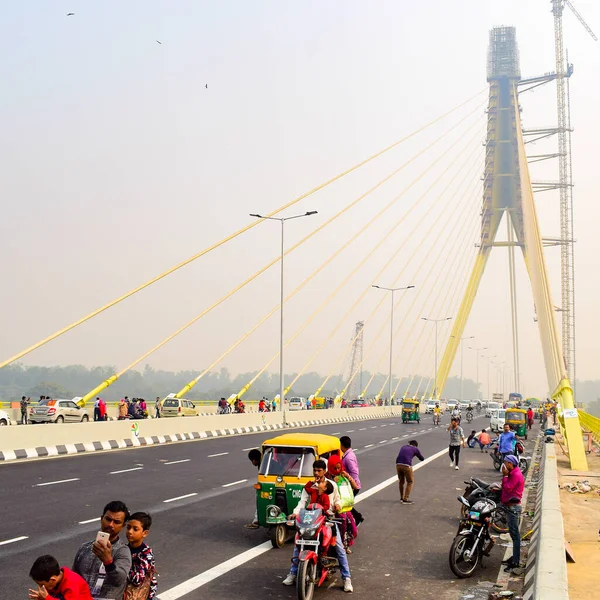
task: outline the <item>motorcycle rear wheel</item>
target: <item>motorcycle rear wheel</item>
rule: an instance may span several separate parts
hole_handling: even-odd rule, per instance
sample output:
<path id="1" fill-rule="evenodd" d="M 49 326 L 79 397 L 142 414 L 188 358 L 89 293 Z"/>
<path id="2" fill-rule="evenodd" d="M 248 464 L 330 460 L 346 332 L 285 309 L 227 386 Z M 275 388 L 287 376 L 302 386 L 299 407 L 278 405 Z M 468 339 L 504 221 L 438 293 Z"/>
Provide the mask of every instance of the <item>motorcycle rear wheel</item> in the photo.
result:
<path id="1" fill-rule="evenodd" d="M 464 555 L 466 551 L 472 548 L 475 543 L 476 539 L 472 533 L 460 534 L 455 537 L 451 546 L 449 554 L 449 563 L 452 571 L 458 578 L 466 578 L 471 577 L 479 565 L 481 558 L 481 553 L 479 547 L 476 551 L 475 556 L 466 559 Z"/>
<path id="2" fill-rule="evenodd" d="M 316 584 L 317 566 L 315 562 L 304 560 L 300 562 L 297 577 L 297 590 L 298 600 L 312 600 Z"/>
<path id="3" fill-rule="evenodd" d="M 494 515 L 491 524 L 491 528 L 496 532 L 501 534 L 508 533 L 509 529 L 506 514 L 502 511 L 497 511 Z"/>

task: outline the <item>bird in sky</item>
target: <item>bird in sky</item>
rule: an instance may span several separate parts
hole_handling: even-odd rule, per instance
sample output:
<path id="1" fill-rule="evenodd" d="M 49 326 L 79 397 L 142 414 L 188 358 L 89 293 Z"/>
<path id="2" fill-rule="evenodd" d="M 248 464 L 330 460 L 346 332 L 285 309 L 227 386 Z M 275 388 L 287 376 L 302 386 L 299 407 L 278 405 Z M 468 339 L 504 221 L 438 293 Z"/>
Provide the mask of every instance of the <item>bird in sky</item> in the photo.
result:
<path id="1" fill-rule="evenodd" d="M 207 85 L 206 83 L 205 88 L 208 89 L 208 84 Z"/>
<path id="2" fill-rule="evenodd" d="M 72 12 L 69 13 L 68 12 L 66 16 L 73 16 L 76 14 Z"/>
<path id="3" fill-rule="evenodd" d="M 155 41 L 160 45 L 162 45 L 162 42 L 158 40 Z"/>

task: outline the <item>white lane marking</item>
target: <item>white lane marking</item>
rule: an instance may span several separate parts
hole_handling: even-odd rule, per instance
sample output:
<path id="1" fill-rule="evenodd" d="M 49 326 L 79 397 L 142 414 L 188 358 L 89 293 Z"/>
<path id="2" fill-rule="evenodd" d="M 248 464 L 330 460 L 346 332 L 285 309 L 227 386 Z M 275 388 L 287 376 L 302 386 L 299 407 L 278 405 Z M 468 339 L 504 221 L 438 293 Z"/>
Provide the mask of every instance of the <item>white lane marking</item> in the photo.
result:
<path id="1" fill-rule="evenodd" d="M 403 435 L 402 438 L 406 438 L 410 436 L 407 434 L 405 435 Z"/>
<path id="2" fill-rule="evenodd" d="M 386 427 L 387 425 L 388 424 L 383 424 L 379 427 Z"/>
<path id="3" fill-rule="evenodd" d="M 58 484 L 75 481 L 79 481 L 81 479 L 79 478 L 73 478 L 71 479 L 61 480 L 36 484 L 35 483 L 34 487 L 39 487 Z"/>
<path id="4" fill-rule="evenodd" d="M 392 441 L 398 440 L 400 438 L 398 437 L 394 437 L 393 436 Z"/>
<path id="5" fill-rule="evenodd" d="M 5 545 L 12 543 L 13 543 L 27 539 L 28 539 L 28 536 L 21 536 L 19 537 L 13 538 L 8 540 L 0 541 L 0 546 Z"/>
<path id="6" fill-rule="evenodd" d="M 360 428 L 359 431 L 363 431 L 367 429 L 365 428 Z"/>
<path id="7" fill-rule="evenodd" d="M 136 467 L 128 469 L 114 471 L 109 473 L 110 474 L 118 474 L 123 473 L 140 470 L 143 470 L 143 467 Z"/>
<path id="8" fill-rule="evenodd" d="M 224 488 L 247 482 L 249 480 L 245 479 L 244 479 L 230 483 L 222 485 Z"/>
<path id="9" fill-rule="evenodd" d="M 257 546 L 239 554 L 226 561 L 183 582 L 174 587 L 159 594 L 159 600 L 176 600 L 226 574 L 244 564 L 269 551 L 272 547 L 271 541 L 267 541 Z M 356 498 L 355 503 L 360 502 L 378 493 L 382 490 L 397 482 L 397 476 L 393 476 L 365 492 L 363 492 Z M 439 457 L 447 454 L 447 450 L 445 449 L 428 458 L 424 461 L 413 467 L 413 470 L 417 470 Z"/>
<path id="10" fill-rule="evenodd" d="M 189 459 L 184 459 L 173 461 L 166 462 L 163 464 L 167 465 L 178 464 L 188 462 L 192 460 L 188 458 Z"/>
<path id="11" fill-rule="evenodd" d="M 333 435 L 338 435 L 342 432 L 334 432 L 329 435 L 335 436 Z"/>
<path id="12" fill-rule="evenodd" d="M 176 600 L 205 585 L 217 578 L 254 559 L 272 548 L 271 541 L 261 544 L 227 560 L 210 569 L 191 578 L 170 589 L 159 594 L 160 600 Z"/>
<path id="13" fill-rule="evenodd" d="M 95 518 L 94 518 L 83 521 L 77 522 L 80 524 L 88 524 L 93 522 L 100 521 L 101 517 L 97 517 Z"/>
<path id="14" fill-rule="evenodd" d="M 184 499 L 198 495 L 198 493 L 191 493 L 185 495 L 169 499 L 163 501 L 163 503 L 169 503 L 177 500 Z"/>
<path id="15" fill-rule="evenodd" d="M 378 442 L 381 444 L 388 442 L 387 441 L 389 440 L 384 440 L 382 441 Z"/>
<path id="16" fill-rule="evenodd" d="M 355 432 L 355 430 L 347 430 L 347 433 Z"/>
<path id="17" fill-rule="evenodd" d="M 219 453 L 208 455 L 207 457 L 209 458 L 221 456 L 230 454 L 228 453 L 230 452 L 221 452 L 223 453 Z"/>
<path id="18" fill-rule="evenodd" d="M 367 448 L 374 446 L 373 445 L 375 444 L 369 444 L 364 447 Z"/>
<path id="19" fill-rule="evenodd" d="M 242 449 L 243 452 L 246 452 L 251 450 L 259 448 L 256 446 L 252 446 L 254 447 Z"/>
<path id="20" fill-rule="evenodd" d="M 372 429 L 377 428 L 377 426 L 373 426 L 371 427 Z"/>

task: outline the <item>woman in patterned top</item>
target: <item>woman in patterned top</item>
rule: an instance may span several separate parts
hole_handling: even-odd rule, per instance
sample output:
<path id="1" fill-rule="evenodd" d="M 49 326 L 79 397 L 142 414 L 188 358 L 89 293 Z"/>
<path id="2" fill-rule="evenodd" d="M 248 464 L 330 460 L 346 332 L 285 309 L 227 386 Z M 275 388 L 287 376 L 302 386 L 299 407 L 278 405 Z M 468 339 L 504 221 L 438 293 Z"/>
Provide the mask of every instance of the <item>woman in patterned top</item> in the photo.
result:
<path id="1" fill-rule="evenodd" d="M 152 522 L 152 518 L 148 513 L 136 512 L 131 515 L 127 522 L 126 533 L 132 557 L 132 566 L 128 578 L 128 582 L 124 598 L 143 598 L 138 594 L 148 588 L 148 594 L 142 597 L 146 600 L 155 600 L 158 586 L 154 555 L 151 549 L 143 540 L 148 536 Z"/>

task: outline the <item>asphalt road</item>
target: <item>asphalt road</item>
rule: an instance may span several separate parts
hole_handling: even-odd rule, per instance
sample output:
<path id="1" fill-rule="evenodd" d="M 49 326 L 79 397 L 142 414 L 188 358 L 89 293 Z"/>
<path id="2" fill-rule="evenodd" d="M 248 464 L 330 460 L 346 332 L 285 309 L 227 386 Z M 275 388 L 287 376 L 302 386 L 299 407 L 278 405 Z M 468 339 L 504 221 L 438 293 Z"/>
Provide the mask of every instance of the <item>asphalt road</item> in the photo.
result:
<path id="1" fill-rule="evenodd" d="M 291 543 L 279 550 L 270 549 L 265 530 L 247 530 L 242 526 L 254 515 L 253 485 L 257 471 L 246 458 L 247 451 L 279 432 L 262 432 L 256 434 L 0 465 L 2 515 L 0 526 L 0 599 L 7 600 L 27 598 L 29 568 L 38 555 L 49 553 L 69 567 L 79 546 L 94 537 L 104 503 L 120 498 L 133 510 L 149 510 L 155 521 L 148 541 L 155 551 L 159 575 L 159 596 L 167 600 L 205 598 L 295 598 L 295 590 L 280 585 L 289 567 L 292 550 Z M 463 481 L 470 473 L 493 480 L 500 479 L 489 457 L 478 450 L 463 449 L 461 471 L 450 469 L 446 454 L 419 468 L 412 496 L 415 505 L 400 505 L 397 483 L 376 488 L 376 493 L 364 498 L 358 508 L 366 517 L 350 559 L 355 595 L 386 599 L 458 599 L 479 580 L 496 580 L 502 553 L 498 549 L 487 562 L 487 568 L 468 581 L 455 581 L 448 565 L 447 553 L 456 530 L 459 507 L 456 497 L 464 488 Z M 359 458 L 364 493 L 395 475 L 395 459 L 399 446 L 414 437 L 426 459 L 447 448 L 448 435 L 444 427 L 434 428 L 429 415 L 418 425 L 403 425 L 398 419 L 363 421 L 308 428 L 312 432 L 351 436 Z M 317 597 L 342 593 L 339 578 L 331 590 L 319 590 Z M 188 594 L 163 593 L 186 581 Z M 488 424 L 482 417 L 472 424 L 476 429 Z"/>

